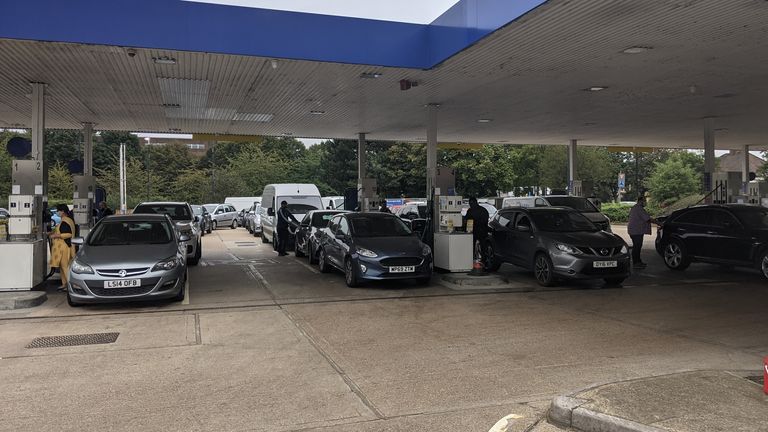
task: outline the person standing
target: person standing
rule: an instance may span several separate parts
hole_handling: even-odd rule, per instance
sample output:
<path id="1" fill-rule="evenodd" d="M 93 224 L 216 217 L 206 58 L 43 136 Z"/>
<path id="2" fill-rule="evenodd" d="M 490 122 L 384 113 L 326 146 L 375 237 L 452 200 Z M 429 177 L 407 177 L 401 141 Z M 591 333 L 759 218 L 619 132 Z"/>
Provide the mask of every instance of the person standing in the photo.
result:
<path id="1" fill-rule="evenodd" d="M 651 223 L 656 223 L 656 220 L 651 217 L 645 209 L 646 199 L 644 196 L 640 196 L 635 204 L 630 210 L 627 228 L 630 237 L 632 241 L 632 256 L 633 266 L 639 269 L 646 268 L 647 265 L 642 261 L 641 254 L 644 236 L 651 235 Z"/>
<path id="2" fill-rule="evenodd" d="M 294 217 L 288 209 L 287 201 L 282 201 L 280 208 L 277 213 L 277 250 L 279 256 L 286 256 L 286 244 L 289 237 L 289 225 L 299 225 L 299 221 Z"/>
<path id="3" fill-rule="evenodd" d="M 473 243 L 477 257 L 484 262 L 484 257 L 487 248 L 489 213 L 485 208 L 479 205 L 477 199 L 474 197 L 470 197 L 469 202 L 470 207 L 463 218 L 462 225 L 465 231 L 466 229 L 468 220 L 473 220 L 473 228 L 472 232 L 473 236 Z"/>
<path id="4" fill-rule="evenodd" d="M 391 213 L 390 209 L 388 208 L 387 203 L 386 201 L 382 201 L 380 206 L 379 208 L 379 212 L 387 213 Z"/>
<path id="5" fill-rule="evenodd" d="M 52 269 L 58 268 L 60 273 L 62 284 L 57 290 L 62 291 L 67 289 L 69 266 L 75 255 L 75 248 L 72 244 L 71 240 L 75 233 L 75 225 L 72 216 L 66 204 L 59 204 L 55 209 L 61 220 L 49 237 L 52 241 L 51 250 L 51 258 L 49 264 Z"/>
<path id="6" fill-rule="evenodd" d="M 96 217 L 97 222 L 102 219 L 106 217 L 114 214 L 112 210 L 108 207 L 105 201 L 101 201 L 98 205 L 98 209 Z"/>

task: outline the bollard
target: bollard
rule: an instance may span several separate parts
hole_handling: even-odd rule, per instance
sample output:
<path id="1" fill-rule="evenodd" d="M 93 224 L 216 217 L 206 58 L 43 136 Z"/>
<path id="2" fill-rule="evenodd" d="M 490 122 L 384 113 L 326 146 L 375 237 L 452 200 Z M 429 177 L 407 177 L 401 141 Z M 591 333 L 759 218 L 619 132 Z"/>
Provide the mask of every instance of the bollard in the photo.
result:
<path id="1" fill-rule="evenodd" d="M 764 359 L 763 371 L 764 377 L 763 376 L 764 386 L 764 392 L 767 396 L 768 394 L 768 357 L 767 355 Z"/>

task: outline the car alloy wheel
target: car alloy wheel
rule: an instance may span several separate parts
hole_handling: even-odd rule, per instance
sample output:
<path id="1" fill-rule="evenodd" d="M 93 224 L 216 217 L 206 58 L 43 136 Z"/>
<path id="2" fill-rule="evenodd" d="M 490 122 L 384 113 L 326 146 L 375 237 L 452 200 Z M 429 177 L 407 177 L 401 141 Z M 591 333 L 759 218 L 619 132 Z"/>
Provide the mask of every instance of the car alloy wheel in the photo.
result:
<path id="1" fill-rule="evenodd" d="M 764 277 L 768 278 L 768 252 L 767 252 L 763 254 L 761 261 L 761 270 Z"/>
<path id="2" fill-rule="evenodd" d="M 541 253 L 536 256 L 534 267 L 534 271 L 535 277 L 539 284 L 543 286 L 550 286 L 554 283 L 554 278 L 552 270 L 552 265 L 550 260 L 545 254 Z"/>
<path id="3" fill-rule="evenodd" d="M 689 264 L 689 261 L 683 248 L 682 244 L 675 240 L 672 240 L 664 247 L 664 262 L 667 267 L 673 270 L 683 270 L 687 268 Z"/>
<path id="4" fill-rule="evenodd" d="M 212 230 L 216 230 L 217 228 L 217 221 L 214 220 L 212 223 Z"/>
<path id="5" fill-rule="evenodd" d="M 318 262 L 318 266 L 321 273 L 327 273 L 329 270 L 325 253 L 323 249 L 320 249 L 319 253 Z"/>
<path id="6" fill-rule="evenodd" d="M 501 267 L 501 262 L 497 256 L 496 258 L 494 246 L 491 241 L 488 241 L 484 258 L 485 263 L 484 263 L 486 270 L 492 271 L 496 271 Z"/>
<path id="7" fill-rule="evenodd" d="M 358 284 L 357 276 L 354 269 L 354 264 L 351 259 L 348 258 L 345 262 L 345 280 L 348 287 L 357 287 L 359 283 Z"/>

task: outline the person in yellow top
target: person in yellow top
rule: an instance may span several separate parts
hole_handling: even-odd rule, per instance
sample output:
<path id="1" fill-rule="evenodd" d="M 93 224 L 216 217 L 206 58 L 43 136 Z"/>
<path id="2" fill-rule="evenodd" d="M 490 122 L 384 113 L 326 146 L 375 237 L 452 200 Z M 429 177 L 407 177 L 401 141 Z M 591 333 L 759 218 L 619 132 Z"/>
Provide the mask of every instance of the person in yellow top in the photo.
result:
<path id="1" fill-rule="evenodd" d="M 60 292 L 66 290 L 68 278 L 68 273 L 71 261 L 75 258 L 75 248 L 71 241 L 75 234 L 75 225 L 67 205 L 63 204 L 59 204 L 56 208 L 56 212 L 60 216 L 61 221 L 49 236 L 51 240 L 51 257 L 49 265 L 52 269 L 58 268 L 60 273 L 62 284 L 58 289 Z"/>

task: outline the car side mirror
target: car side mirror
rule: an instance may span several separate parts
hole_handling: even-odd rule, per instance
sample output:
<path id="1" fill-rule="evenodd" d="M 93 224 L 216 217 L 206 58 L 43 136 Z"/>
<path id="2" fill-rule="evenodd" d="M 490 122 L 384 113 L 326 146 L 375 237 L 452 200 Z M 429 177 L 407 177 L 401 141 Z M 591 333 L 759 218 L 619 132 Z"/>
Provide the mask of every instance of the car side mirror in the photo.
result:
<path id="1" fill-rule="evenodd" d="M 84 243 L 84 238 L 82 237 L 74 237 L 76 238 L 72 238 L 71 243 L 75 245 L 83 245 Z"/>
<path id="2" fill-rule="evenodd" d="M 275 214 L 274 209 L 272 208 L 268 208 L 267 211 L 268 216 L 274 216 Z"/>
<path id="3" fill-rule="evenodd" d="M 190 237 L 187 235 L 183 234 L 179 236 L 179 242 L 186 242 L 190 240 Z"/>
<path id="4" fill-rule="evenodd" d="M 196 222 L 200 222 L 200 216 L 196 215 L 194 218 L 195 223 Z"/>
<path id="5" fill-rule="evenodd" d="M 220 214 L 224 213 L 224 211 L 220 209 L 221 210 L 218 210 L 214 213 L 216 214 Z"/>
<path id="6" fill-rule="evenodd" d="M 519 224 L 521 225 L 517 225 L 517 230 L 523 232 L 530 232 L 531 230 L 531 226 L 529 225 Z"/>

